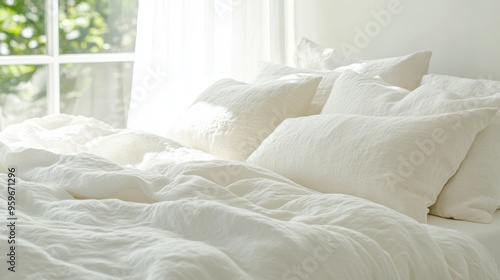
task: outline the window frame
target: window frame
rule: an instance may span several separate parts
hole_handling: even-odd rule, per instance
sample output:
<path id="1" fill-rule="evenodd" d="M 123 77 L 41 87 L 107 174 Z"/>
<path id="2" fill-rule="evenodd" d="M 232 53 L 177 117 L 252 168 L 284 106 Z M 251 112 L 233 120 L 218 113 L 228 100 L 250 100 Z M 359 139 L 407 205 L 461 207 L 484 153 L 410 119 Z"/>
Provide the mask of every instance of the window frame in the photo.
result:
<path id="1" fill-rule="evenodd" d="M 60 84 L 61 80 L 60 73 L 60 69 L 62 64 L 76 63 L 80 64 L 87 63 L 103 63 L 126 62 L 135 62 L 135 52 L 105 53 L 93 53 L 71 54 L 61 54 L 59 49 L 60 45 L 59 38 L 59 0 L 46 0 L 45 5 L 45 24 L 47 41 L 46 48 L 46 54 L 40 55 L 16 55 L 0 56 L 0 65 L 39 65 L 46 66 L 48 70 L 47 81 L 47 114 L 60 114 Z"/>

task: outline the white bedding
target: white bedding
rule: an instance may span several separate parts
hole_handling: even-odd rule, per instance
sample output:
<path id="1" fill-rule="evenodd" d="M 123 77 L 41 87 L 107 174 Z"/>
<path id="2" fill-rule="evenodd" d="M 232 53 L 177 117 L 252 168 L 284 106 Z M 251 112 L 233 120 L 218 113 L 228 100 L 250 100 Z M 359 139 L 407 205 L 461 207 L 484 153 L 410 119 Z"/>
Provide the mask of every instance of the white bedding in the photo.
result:
<path id="1" fill-rule="evenodd" d="M 16 167 L 16 272 L 8 272 L 3 261 L 4 276 L 14 279 L 123 279 L 438 279 L 500 279 L 494 261 L 485 248 L 472 238 L 456 231 L 420 224 L 405 216 L 380 205 L 347 195 L 321 194 L 299 186 L 271 172 L 236 162 L 219 160 L 201 152 L 183 147 L 167 139 L 139 132 L 116 130 L 94 120 L 61 115 L 32 120 L 9 128 L 0 134 L 0 185 L 7 186 L 7 168 Z M 1 191 L 0 210 L 6 214 L 7 192 Z M 0 236 L 0 248 L 3 253 L 7 248 L 7 234 L 4 230 Z"/>
<path id="2" fill-rule="evenodd" d="M 429 224 L 444 228 L 453 229 L 467 234 L 475 238 L 490 251 L 496 262 L 498 268 L 500 273 L 500 210 L 497 210 L 493 215 L 493 221 L 489 224 L 483 224 L 464 221 L 440 218 L 440 217 L 429 215 L 428 220 Z"/>

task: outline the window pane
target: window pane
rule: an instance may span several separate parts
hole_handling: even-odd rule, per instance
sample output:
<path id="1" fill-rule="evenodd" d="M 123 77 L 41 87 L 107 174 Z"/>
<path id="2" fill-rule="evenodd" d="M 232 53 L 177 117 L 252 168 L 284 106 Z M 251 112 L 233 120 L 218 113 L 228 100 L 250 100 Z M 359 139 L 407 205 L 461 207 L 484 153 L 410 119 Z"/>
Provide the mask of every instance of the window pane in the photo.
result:
<path id="1" fill-rule="evenodd" d="M 44 5 L 45 1 L 37 0 L 0 0 L 0 55 L 16 55 L 39 54 L 44 54 L 46 51 L 45 14 L 44 13 L 45 9 Z"/>
<path id="2" fill-rule="evenodd" d="M 59 17 L 60 41 L 60 52 L 64 54 L 82 53 L 134 52 L 135 44 L 137 18 L 138 0 L 60 0 L 60 13 Z"/>
<path id="3" fill-rule="evenodd" d="M 99 119 L 115 127 L 124 128 L 126 124 L 131 89 L 132 77 L 133 63 L 129 62 L 121 63 L 106 63 L 84 64 L 66 64 L 61 66 L 61 113 L 77 115 L 82 115 Z"/>
<path id="4" fill-rule="evenodd" d="M 8 124 L 18 123 L 30 118 L 43 116 L 47 113 L 46 88 L 46 82 L 47 72 L 45 66 L 21 65 L 12 65 L 8 66 L 0 66 L 0 129 L 4 129 Z"/>

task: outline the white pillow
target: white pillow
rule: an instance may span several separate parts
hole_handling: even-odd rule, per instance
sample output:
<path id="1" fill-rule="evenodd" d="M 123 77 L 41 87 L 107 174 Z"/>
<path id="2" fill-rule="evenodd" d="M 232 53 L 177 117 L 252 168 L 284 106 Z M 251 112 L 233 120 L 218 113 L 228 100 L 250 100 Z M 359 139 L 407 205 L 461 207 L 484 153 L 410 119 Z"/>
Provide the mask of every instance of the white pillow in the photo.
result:
<path id="1" fill-rule="evenodd" d="M 476 109 L 463 112 L 430 116 L 396 117 L 377 117 L 357 115 L 324 115 L 305 117 L 285 120 L 261 145 L 248 159 L 247 163 L 263 167 L 285 176 L 306 187 L 325 193 L 341 193 L 361 197 L 382 204 L 422 222 L 427 220 L 428 207 L 432 205 L 447 180 L 455 173 L 470 147 L 477 133 L 487 125 L 497 110 L 493 109 Z M 423 143 L 429 143 L 428 148 L 422 147 Z"/>
<path id="2" fill-rule="evenodd" d="M 307 115 L 319 114 L 327 99 L 332 89 L 336 79 L 339 77 L 342 72 L 330 71 L 321 71 L 307 70 L 295 68 L 284 65 L 276 64 L 268 62 L 260 62 L 258 75 L 254 82 L 260 83 L 275 80 L 287 75 L 304 73 L 318 75 L 322 77 L 322 79 L 319 85 L 308 110 Z"/>
<path id="3" fill-rule="evenodd" d="M 433 75 L 425 75 L 422 80 L 422 84 L 428 84 L 443 88 L 452 91 L 461 96 L 466 98 L 470 98 L 490 96 L 500 93 L 500 81 L 496 81 L 483 79 L 472 79 L 443 75 L 431 74 Z M 478 171 L 485 177 L 484 179 L 495 185 L 496 189 L 494 193 L 485 193 L 485 195 L 491 195 L 496 197 L 500 210 L 500 172 L 497 171 L 500 170 L 500 115 L 497 115 L 494 119 L 491 126 L 497 127 L 494 130 L 496 133 L 489 136 L 489 142 L 484 141 L 484 145 L 479 156 L 485 159 L 489 159 L 487 164 L 486 162 L 482 165 L 477 167 Z M 495 170 L 495 172 L 485 172 L 483 168 L 487 168 L 487 170 Z M 434 209 L 442 213 L 443 209 Z"/>
<path id="4" fill-rule="evenodd" d="M 254 84 L 248 84 L 230 79 L 220 80 L 204 91 L 195 101 L 180 117 L 166 135 L 183 145 L 201 150 L 223 159 L 238 160 L 245 160 L 276 127 L 286 118 L 302 116 L 306 114 L 321 78 L 317 76 L 305 75 L 290 75 L 274 81 Z"/>
<path id="5" fill-rule="evenodd" d="M 289 74 L 296 73 L 305 73 L 321 75 L 323 79 L 318 88 L 318 91 L 314 97 L 308 114 L 311 115 L 320 113 L 326 101 L 337 78 L 346 70 L 351 70 L 371 76 L 379 75 L 385 80 L 391 84 L 412 90 L 418 86 L 423 75 L 427 73 L 429 65 L 429 61 L 432 53 L 425 51 L 399 57 L 365 61 L 334 69 L 335 70 L 318 71 L 299 69 L 282 65 L 278 65 L 264 62 L 260 64 L 260 68 L 259 73 L 255 81 L 257 82 L 270 81 Z"/>
<path id="6" fill-rule="evenodd" d="M 314 65 L 313 70 L 331 70 L 357 63 L 363 64 L 362 68 L 368 68 L 367 70 L 358 72 L 366 74 L 370 76 L 381 75 L 382 78 L 391 84 L 399 86 L 410 90 L 414 89 L 418 86 L 423 75 L 427 74 L 430 60 L 432 52 L 428 51 L 418 52 L 405 56 L 371 60 L 358 61 L 349 58 L 337 51 L 333 49 L 323 47 L 305 38 L 303 38 L 297 47 L 296 52 L 296 57 L 300 57 L 301 62 L 298 67 L 307 69 L 309 67 L 301 67 L 301 65 Z M 328 54 L 332 53 L 332 55 L 323 55 Z"/>
<path id="7" fill-rule="evenodd" d="M 500 92 L 500 81 L 489 80 L 483 79 L 471 79 L 452 76 L 444 75 L 433 74 L 429 74 L 424 76 L 421 82 L 423 84 L 430 84 L 444 88 L 454 92 L 459 95 L 465 97 L 479 97 L 490 96 Z"/>
<path id="8" fill-rule="evenodd" d="M 389 85 L 380 79 L 363 76 L 349 70 L 338 79 L 326 104 L 323 109 L 322 114 L 358 114 L 380 116 L 405 116 L 438 114 L 455 112 L 467 109 L 491 107 L 500 109 L 500 94 L 484 97 L 464 98 L 447 90 L 439 88 L 433 85 L 424 85 L 411 92 L 407 90 Z M 430 213 L 439 216 L 477 222 L 488 223 L 492 222 L 492 214 L 500 204 L 500 178 L 498 170 L 500 170 L 500 123 L 498 117 L 495 117 L 490 125 L 478 134 L 460 168 L 444 187 L 436 202 L 430 209 Z"/>
<path id="9" fill-rule="evenodd" d="M 307 69 L 315 70 L 332 69 L 347 65 L 358 62 L 358 61 L 345 56 L 340 52 L 336 50 L 331 48 L 327 48 L 323 47 L 312 41 L 304 37 L 302 37 L 298 44 L 296 48 L 295 57 L 294 57 L 296 66 L 300 68 Z"/>

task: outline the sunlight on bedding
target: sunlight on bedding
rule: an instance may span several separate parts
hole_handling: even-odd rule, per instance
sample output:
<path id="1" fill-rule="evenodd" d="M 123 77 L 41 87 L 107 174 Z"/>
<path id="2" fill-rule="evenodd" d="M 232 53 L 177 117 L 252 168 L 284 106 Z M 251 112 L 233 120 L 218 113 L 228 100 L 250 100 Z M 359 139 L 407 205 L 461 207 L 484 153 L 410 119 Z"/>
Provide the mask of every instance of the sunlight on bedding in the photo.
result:
<path id="1" fill-rule="evenodd" d="M 175 124 L 184 127 L 188 126 L 195 123 L 199 126 L 206 127 L 217 127 L 225 122 L 225 120 L 229 120 L 232 119 L 232 114 L 227 108 L 220 106 L 213 105 L 207 102 L 199 102 L 192 105 L 188 108 L 190 114 L 185 114 L 185 116 L 179 119 Z M 217 121 L 218 125 L 211 123 L 215 120 Z"/>

